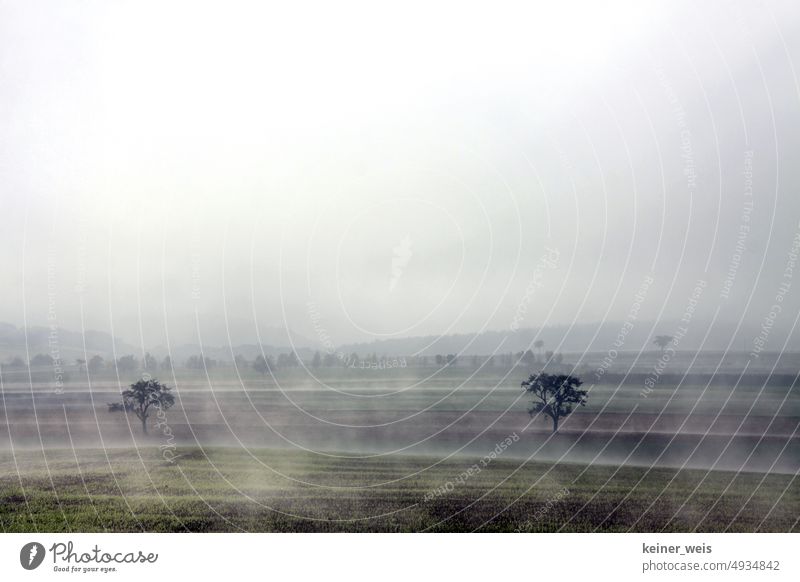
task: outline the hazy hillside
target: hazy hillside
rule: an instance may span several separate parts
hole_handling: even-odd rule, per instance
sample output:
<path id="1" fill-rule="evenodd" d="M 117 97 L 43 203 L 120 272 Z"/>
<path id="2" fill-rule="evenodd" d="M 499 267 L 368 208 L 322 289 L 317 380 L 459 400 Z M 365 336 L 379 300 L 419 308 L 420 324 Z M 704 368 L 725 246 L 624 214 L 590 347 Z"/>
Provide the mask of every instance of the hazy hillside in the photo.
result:
<path id="1" fill-rule="evenodd" d="M 0 321 L 0 353 L 4 356 L 19 356 L 24 358 L 27 352 L 32 357 L 38 353 L 51 354 L 58 353 L 61 360 L 70 360 L 76 358 L 83 358 L 85 353 L 111 356 L 116 349 L 116 354 L 136 353 L 136 348 L 122 340 L 102 331 L 88 330 L 81 332 L 59 328 L 53 329 L 41 326 L 23 327 L 18 328 L 11 324 Z"/>
<path id="2" fill-rule="evenodd" d="M 534 342 L 541 339 L 544 343 L 543 349 L 561 352 L 605 352 L 612 349 L 623 351 L 656 349 L 652 342 L 653 337 L 658 334 L 677 335 L 682 323 L 675 321 L 656 324 L 652 322 L 638 322 L 626 333 L 622 333 L 624 322 L 607 322 L 520 329 L 516 331 L 490 331 L 474 334 L 398 338 L 346 345 L 339 348 L 344 353 L 413 354 L 430 355 L 448 353 L 461 353 L 465 355 L 517 352 L 532 348 Z M 678 350 L 731 351 L 750 351 L 760 330 L 759 326 L 742 323 L 737 331 L 737 323 L 716 323 L 707 338 L 702 337 L 708 328 L 706 323 L 697 321 L 691 325 L 693 332 L 680 340 Z M 800 349 L 800 342 L 793 337 L 784 349 L 787 331 L 775 327 L 771 333 L 769 350 L 794 351 Z"/>

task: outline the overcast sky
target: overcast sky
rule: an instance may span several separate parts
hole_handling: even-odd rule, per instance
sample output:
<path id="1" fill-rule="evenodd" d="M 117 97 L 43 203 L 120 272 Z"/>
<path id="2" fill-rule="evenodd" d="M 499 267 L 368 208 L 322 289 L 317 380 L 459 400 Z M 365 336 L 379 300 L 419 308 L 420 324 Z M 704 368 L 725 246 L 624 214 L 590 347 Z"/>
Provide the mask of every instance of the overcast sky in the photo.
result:
<path id="1" fill-rule="evenodd" d="M 708 281 L 696 318 L 760 322 L 775 302 L 800 219 L 799 9 L 790 2 L 663 3 L 646 9 L 638 3 L 547 3 L 531 6 L 396 3 L 394 10 L 363 4 L 318 3 L 78 2 L 0 2 L 0 193 L 2 220 L 0 321 L 104 330 L 137 344 L 252 342 L 269 328 L 284 327 L 315 340 L 324 332 L 336 344 L 380 338 L 625 319 L 644 280 L 653 277 L 638 317 L 652 320 L 682 318 L 697 279 Z M 780 317 L 791 326 L 800 289 L 791 289 Z"/>

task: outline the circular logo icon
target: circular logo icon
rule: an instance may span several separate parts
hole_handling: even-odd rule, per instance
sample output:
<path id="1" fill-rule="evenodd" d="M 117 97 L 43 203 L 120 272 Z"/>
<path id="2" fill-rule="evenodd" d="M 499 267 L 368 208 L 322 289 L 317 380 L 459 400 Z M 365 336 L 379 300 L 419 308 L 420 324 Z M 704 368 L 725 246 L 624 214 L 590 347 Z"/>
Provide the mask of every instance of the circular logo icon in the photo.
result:
<path id="1" fill-rule="evenodd" d="M 23 546 L 20 552 L 20 562 L 23 568 L 27 570 L 32 570 L 38 567 L 43 562 L 45 555 L 45 549 L 43 545 L 37 542 L 30 542 Z"/>

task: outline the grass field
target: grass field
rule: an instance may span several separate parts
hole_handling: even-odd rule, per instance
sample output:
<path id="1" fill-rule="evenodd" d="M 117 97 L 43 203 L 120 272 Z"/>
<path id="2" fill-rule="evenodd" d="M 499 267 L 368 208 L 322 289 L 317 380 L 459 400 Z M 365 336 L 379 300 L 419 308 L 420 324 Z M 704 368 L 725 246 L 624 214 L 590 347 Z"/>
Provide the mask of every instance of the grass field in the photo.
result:
<path id="1" fill-rule="evenodd" d="M 741 473 L 715 471 L 656 469 L 520 462 L 497 458 L 459 482 L 459 477 L 479 459 L 463 457 L 438 462 L 436 458 L 395 456 L 358 459 L 328 457 L 302 452 L 262 449 L 250 451 L 233 448 L 177 448 L 175 462 L 166 462 L 158 449 L 47 450 L 46 462 L 41 452 L 0 452 L 0 525 L 5 532 L 52 531 L 254 531 L 263 532 L 302 531 L 399 532 L 422 531 L 680 531 L 798 531 L 800 488 L 792 475 Z"/>

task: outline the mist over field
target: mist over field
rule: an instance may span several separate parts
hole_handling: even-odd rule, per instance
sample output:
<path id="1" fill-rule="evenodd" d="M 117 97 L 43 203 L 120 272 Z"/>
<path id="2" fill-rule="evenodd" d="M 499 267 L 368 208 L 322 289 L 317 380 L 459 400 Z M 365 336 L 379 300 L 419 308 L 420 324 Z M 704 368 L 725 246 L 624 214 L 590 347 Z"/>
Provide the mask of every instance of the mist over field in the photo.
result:
<path id="1" fill-rule="evenodd" d="M 0 4 L 0 262 L 0 524 L 4 531 L 692 531 L 797 531 L 800 512 L 800 393 L 800 165 L 799 11 L 791 1 L 735 2 L 501 4 L 411 3 L 389 9 L 371 3 L 57 2 Z"/>

